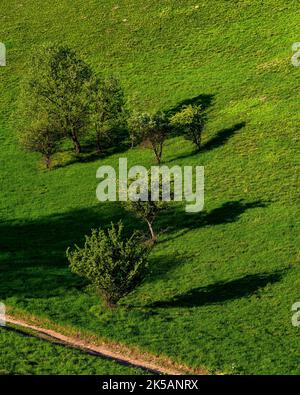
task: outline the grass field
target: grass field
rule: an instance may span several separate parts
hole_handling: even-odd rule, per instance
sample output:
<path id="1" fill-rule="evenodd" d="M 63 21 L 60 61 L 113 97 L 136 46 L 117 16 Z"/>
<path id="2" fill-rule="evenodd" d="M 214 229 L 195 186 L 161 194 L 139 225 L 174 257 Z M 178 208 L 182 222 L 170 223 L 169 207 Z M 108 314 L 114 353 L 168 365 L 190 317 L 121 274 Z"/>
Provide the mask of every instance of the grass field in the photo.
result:
<path id="1" fill-rule="evenodd" d="M 115 362 L 90 355 L 84 354 L 80 351 L 34 338 L 14 331 L 1 328 L 0 331 L 0 374 L 80 374 L 92 374 L 103 375 L 109 372 L 112 374 L 140 374 L 145 373 L 141 370 L 121 365 Z M 18 353 L 16 358 L 16 349 Z"/>
<path id="2" fill-rule="evenodd" d="M 299 162 L 296 154 L 299 134 L 300 69 L 291 66 L 292 44 L 300 39 L 299 1 L 267 0 L 243 0 L 173 1 L 127 0 L 123 2 L 87 0 L 31 1 L 2 0 L 0 41 L 7 43 L 7 67 L 0 68 L 0 266 L 0 298 L 12 310 L 26 312 L 83 331 L 169 357 L 188 366 L 231 373 L 266 374 L 300 374 L 299 328 L 291 326 L 291 305 L 300 299 L 299 234 Z M 206 103 L 209 114 L 202 153 L 195 155 L 192 145 L 180 137 L 174 137 L 167 142 L 163 164 L 205 165 L 205 211 L 196 215 L 186 215 L 180 206 L 173 207 L 159 219 L 160 239 L 151 256 L 151 273 L 143 286 L 125 300 L 117 311 L 106 312 L 96 297 L 86 289 L 86 284 L 70 273 L 65 256 L 66 248 L 76 242 L 81 244 L 84 236 L 92 227 L 105 226 L 121 217 L 130 228 L 142 226 L 115 204 L 100 204 L 96 199 L 96 169 L 103 164 L 117 165 L 120 155 L 128 158 L 129 165 L 138 164 L 148 166 L 154 163 L 152 152 L 138 148 L 103 158 L 85 155 L 79 161 L 67 152 L 55 159 L 62 164 L 49 173 L 40 166 L 37 155 L 23 153 L 17 145 L 13 114 L 22 76 L 26 70 L 26 60 L 35 47 L 46 42 L 59 42 L 72 46 L 99 71 L 115 73 L 121 80 L 130 102 L 141 110 L 174 109 L 184 102 Z M 13 335 L 2 334 L 2 339 L 13 358 Z M 90 362 L 84 371 L 96 372 L 99 366 Z M 50 347 L 46 350 L 54 359 L 61 355 Z M 5 365 L 2 358 L 0 369 L 11 371 L 13 365 Z M 21 371 L 37 372 L 22 364 Z M 106 364 L 107 374 L 115 369 Z M 49 366 L 40 368 L 47 373 Z"/>

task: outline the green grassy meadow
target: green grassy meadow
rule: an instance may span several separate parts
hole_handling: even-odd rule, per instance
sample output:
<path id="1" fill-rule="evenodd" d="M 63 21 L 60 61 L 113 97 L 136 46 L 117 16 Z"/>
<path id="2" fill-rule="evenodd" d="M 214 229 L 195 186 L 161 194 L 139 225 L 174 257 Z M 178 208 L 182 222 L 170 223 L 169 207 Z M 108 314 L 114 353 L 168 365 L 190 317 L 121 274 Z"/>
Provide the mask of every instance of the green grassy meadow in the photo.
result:
<path id="1" fill-rule="evenodd" d="M 298 1 L 268 0 L 192 0 L 128 0 L 121 2 L 109 0 L 22 0 L 2 0 L 0 20 L 0 40 L 7 46 L 7 66 L 0 69 L 0 298 L 12 311 L 28 313 L 81 331 L 167 357 L 191 367 L 236 374 L 300 374 L 300 329 L 291 325 L 291 305 L 300 300 L 299 231 L 299 156 L 298 151 L 300 115 L 300 69 L 291 66 L 292 44 L 300 40 L 300 18 Z M 100 158 L 86 154 L 77 159 L 68 151 L 55 157 L 57 167 L 51 171 L 44 170 L 37 154 L 24 153 L 18 146 L 13 114 L 27 60 L 39 44 L 57 42 L 72 46 L 99 72 L 115 74 L 122 81 L 130 106 L 143 111 L 176 109 L 183 103 L 206 103 L 209 115 L 201 153 L 196 155 L 192 144 L 181 137 L 172 137 L 166 144 L 163 161 L 167 165 L 205 165 L 205 210 L 198 214 L 186 215 L 183 205 L 176 205 L 163 214 L 155 225 L 161 236 L 150 257 L 151 271 L 146 282 L 115 311 L 106 311 L 96 296 L 87 289 L 86 283 L 71 273 L 65 255 L 66 248 L 75 243 L 82 244 L 85 235 L 92 227 L 105 226 L 122 218 L 129 229 L 144 227 L 117 204 L 99 203 L 96 199 L 96 170 L 100 165 L 109 164 L 117 167 L 119 156 L 128 157 L 128 165 L 140 164 L 146 166 L 154 164 L 152 151 L 138 148 Z M 1 347 L 10 350 L 9 362 L 1 357 L 0 369 L 12 372 L 48 373 L 71 372 L 72 366 L 63 367 L 63 361 L 70 356 L 42 343 L 36 353 L 37 360 L 44 351 L 58 363 L 36 367 L 25 366 L 26 353 L 18 367 L 13 360 L 14 342 L 23 342 L 26 351 L 31 345 L 13 335 L 1 334 Z M 115 373 L 117 367 L 91 361 L 86 365 L 83 357 L 71 352 L 75 361 L 83 358 L 74 372 L 92 373 L 97 372 Z"/>

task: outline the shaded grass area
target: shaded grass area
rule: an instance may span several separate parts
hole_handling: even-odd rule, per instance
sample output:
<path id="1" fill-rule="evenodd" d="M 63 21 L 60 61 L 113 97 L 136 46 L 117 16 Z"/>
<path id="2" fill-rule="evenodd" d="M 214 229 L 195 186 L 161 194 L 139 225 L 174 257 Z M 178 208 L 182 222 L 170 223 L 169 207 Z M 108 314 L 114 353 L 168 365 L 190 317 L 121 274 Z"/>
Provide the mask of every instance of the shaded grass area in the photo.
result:
<path id="1" fill-rule="evenodd" d="M 93 0 L 79 1 L 43 1 L 43 8 L 38 2 L 4 0 L 4 12 L 0 17 L 1 31 L 8 50 L 8 66 L 0 69 L 0 181 L 0 298 L 10 306 L 81 330 L 167 356 L 191 366 L 232 373 L 299 373 L 300 351 L 298 345 L 299 331 L 291 325 L 291 305 L 299 299 L 300 280 L 298 220 L 299 216 L 298 167 L 299 91 L 295 88 L 300 78 L 299 70 L 290 66 L 291 44 L 300 38 L 300 20 L 297 1 L 238 1 L 212 0 L 196 4 L 192 1 L 166 0 L 155 3 L 143 0 L 128 0 L 125 5 L 106 0 L 100 3 Z M 96 201 L 96 171 L 99 166 L 109 164 L 117 168 L 120 155 L 128 158 L 128 166 L 139 164 L 146 166 L 154 164 L 152 152 L 138 148 L 101 157 L 86 153 L 80 158 L 74 157 L 67 151 L 55 158 L 57 167 L 51 172 L 43 171 L 37 155 L 22 153 L 17 144 L 12 115 L 27 57 L 38 44 L 57 40 L 75 47 L 98 71 L 117 73 L 123 83 L 131 105 L 135 104 L 140 110 L 164 109 L 172 113 L 186 104 L 201 103 L 207 107 L 209 121 L 204 132 L 202 153 L 196 154 L 192 144 L 175 135 L 167 142 L 164 154 L 164 165 L 205 165 L 205 212 L 187 216 L 182 205 L 177 205 L 161 216 L 156 225 L 160 233 L 159 242 L 151 254 L 151 272 L 142 287 L 124 301 L 117 311 L 107 312 L 85 282 L 70 273 L 65 256 L 65 249 L 74 243 L 82 244 L 84 235 L 93 227 L 106 226 L 122 217 L 129 230 L 145 227 L 114 204 L 101 204 Z M 13 361 L 13 340 L 2 349 L 10 350 Z"/>

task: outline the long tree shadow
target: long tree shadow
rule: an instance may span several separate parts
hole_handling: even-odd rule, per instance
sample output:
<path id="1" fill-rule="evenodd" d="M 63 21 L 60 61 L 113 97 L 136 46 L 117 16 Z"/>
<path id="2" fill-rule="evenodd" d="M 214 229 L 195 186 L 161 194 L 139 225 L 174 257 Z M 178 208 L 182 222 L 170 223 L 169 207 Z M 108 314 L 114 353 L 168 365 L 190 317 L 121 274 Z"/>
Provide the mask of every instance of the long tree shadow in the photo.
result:
<path id="1" fill-rule="evenodd" d="M 126 153 L 130 147 L 129 143 L 122 143 L 117 147 L 113 147 L 106 149 L 101 152 L 95 150 L 88 152 L 84 151 L 80 154 L 74 154 L 71 150 L 67 151 L 68 154 L 67 157 L 62 160 L 58 160 L 56 157 L 55 163 L 53 167 L 53 170 L 60 168 L 64 168 L 76 163 L 88 163 L 95 162 L 102 159 L 106 159 L 113 155 Z"/>
<path id="2" fill-rule="evenodd" d="M 121 131 L 118 140 L 110 143 L 106 143 L 103 147 L 102 151 L 98 151 L 93 142 L 84 142 L 82 145 L 82 152 L 79 154 L 75 154 L 72 148 L 62 150 L 55 158 L 55 163 L 53 169 L 59 168 L 63 168 L 71 165 L 75 163 L 88 163 L 97 161 L 104 158 L 108 158 L 116 154 L 122 154 L 130 148 L 129 135 L 128 131 Z"/>
<path id="3" fill-rule="evenodd" d="M 178 112 L 179 112 L 185 107 L 189 105 L 194 105 L 201 106 L 205 112 L 207 110 L 213 105 L 214 98 L 214 94 L 201 94 L 194 97 L 183 100 L 178 103 L 174 106 L 165 111 L 168 118 L 170 118 Z M 172 127 L 171 131 L 170 136 L 175 137 L 182 134 L 181 129 L 177 127 Z"/>
<path id="4" fill-rule="evenodd" d="M 167 308 L 194 307 L 223 303 L 227 301 L 250 296 L 257 292 L 268 285 L 280 281 L 285 273 L 285 270 L 268 273 L 251 274 L 234 280 L 226 281 L 222 281 L 202 287 L 194 288 L 183 294 L 177 295 L 169 300 L 153 302 L 146 307 L 152 308 L 156 307 Z"/>
<path id="5" fill-rule="evenodd" d="M 241 122 L 234 125 L 230 128 L 224 129 L 218 132 L 216 136 L 211 139 L 202 146 L 202 151 L 208 151 L 219 147 L 225 144 L 236 132 L 240 130 L 246 126 L 246 122 Z"/>
<path id="6" fill-rule="evenodd" d="M 36 220 L 17 221 L 5 222 L 0 224 L 0 252 L 9 254 L 12 258 L 12 263 L 19 263 L 25 266 L 27 262 L 32 265 L 36 262 L 43 264 L 54 266 L 58 266 L 65 257 L 65 251 L 68 246 L 83 240 L 85 234 L 89 233 L 91 228 L 102 226 L 107 224 L 120 218 L 121 214 L 118 207 L 112 204 L 99 205 L 85 209 L 76 209 L 65 213 L 46 216 Z"/>
<path id="7" fill-rule="evenodd" d="M 201 94 L 181 101 L 174 106 L 167 110 L 166 113 L 169 117 L 175 114 L 179 111 L 184 107 L 190 105 L 201 105 L 204 110 L 206 110 L 213 105 L 214 98 L 215 94 Z"/>
<path id="8" fill-rule="evenodd" d="M 214 209 L 209 212 L 201 212 L 197 214 L 189 214 L 182 210 L 182 211 L 177 210 L 172 212 L 170 210 L 161 216 L 158 222 L 158 228 L 162 229 L 166 229 L 169 231 L 183 230 L 185 233 L 191 230 L 207 226 L 231 223 L 237 221 L 243 213 L 250 209 L 266 207 L 267 203 L 259 200 L 251 202 L 246 202 L 242 199 L 237 201 L 224 202 L 221 206 Z"/>
<path id="9" fill-rule="evenodd" d="M 111 203 L 99 205 L 86 209 L 77 209 L 61 214 L 55 214 L 35 220 L 30 220 L 22 222 L 6 222 L 0 223 L 0 298 L 15 297 L 23 298 L 44 297 L 63 295 L 71 289 L 80 289 L 86 285 L 84 281 L 70 272 L 66 255 L 66 248 L 75 244 L 83 246 L 85 234 L 90 234 L 91 228 L 105 227 L 110 225 L 111 221 L 116 222 L 122 218 L 125 223 L 131 222 L 131 227 L 136 228 L 134 219 L 127 217 L 120 207 Z"/>
<path id="10" fill-rule="evenodd" d="M 199 151 L 195 151 L 191 153 L 187 153 L 176 157 L 169 162 L 172 162 L 179 160 L 192 157 L 197 156 L 202 152 L 206 152 L 217 148 L 223 145 L 237 132 L 246 126 L 246 122 L 241 122 L 232 126 L 232 127 L 220 130 L 215 136 L 202 145 L 201 150 Z"/>

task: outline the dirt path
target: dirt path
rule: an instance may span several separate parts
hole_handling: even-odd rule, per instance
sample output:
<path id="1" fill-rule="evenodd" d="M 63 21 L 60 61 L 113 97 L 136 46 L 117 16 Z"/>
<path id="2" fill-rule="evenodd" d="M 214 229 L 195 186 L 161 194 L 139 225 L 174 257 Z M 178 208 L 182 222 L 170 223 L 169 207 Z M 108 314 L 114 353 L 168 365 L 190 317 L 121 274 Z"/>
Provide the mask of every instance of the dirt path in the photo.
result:
<path id="1" fill-rule="evenodd" d="M 138 355 L 128 352 L 125 353 L 121 351 L 116 350 L 116 345 L 104 344 L 100 345 L 92 344 L 85 340 L 72 336 L 67 336 L 56 331 L 38 326 L 10 316 L 6 316 L 6 322 L 13 325 L 18 328 L 28 329 L 34 332 L 37 337 L 44 338 L 45 340 L 57 342 L 70 347 L 76 348 L 88 353 L 102 357 L 111 359 L 117 362 L 146 370 L 152 374 L 156 374 L 179 375 L 189 373 L 196 374 L 188 369 L 174 367 L 170 364 L 160 364 L 159 361 L 155 361 L 155 357 L 153 357 L 154 361 L 149 360 L 149 355 L 147 359 L 144 354 Z M 205 372 L 196 372 L 200 374 Z"/>

